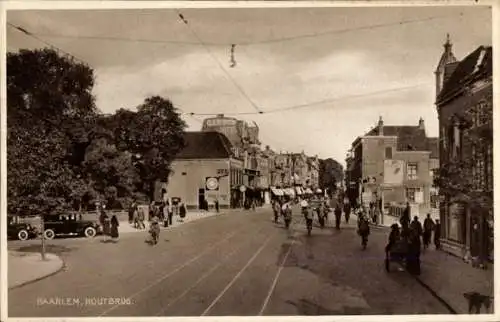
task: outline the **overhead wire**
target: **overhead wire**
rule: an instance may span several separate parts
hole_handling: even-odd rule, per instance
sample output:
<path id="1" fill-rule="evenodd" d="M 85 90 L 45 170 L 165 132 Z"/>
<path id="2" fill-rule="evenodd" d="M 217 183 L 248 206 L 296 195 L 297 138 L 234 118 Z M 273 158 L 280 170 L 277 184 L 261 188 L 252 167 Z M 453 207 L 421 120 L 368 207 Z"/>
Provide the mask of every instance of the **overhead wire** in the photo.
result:
<path id="1" fill-rule="evenodd" d="M 259 107 L 255 103 L 242 88 L 235 80 L 227 70 L 225 69 L 217 58 L 203 41 L 189 24 L 189 23 L 179 10 L 175 9 L 179 17 L 182 21 L 185 24 L 192 34 L 198 41 L 212 58 L 216 62 L 219 67 L 238 90 L 246 99 L 252 106 L 256 110 L 261 114 L 263 113 Z"/>
<path id="2" fill-rule="evenodd" d="M 129 38 L 110 36 L 71 35 L 49 34 L 33 34 L 35 35 L 52 38 L 64 38 L 77 39 L 100 40 L 128 42 L 151 43 L 177 44 L 207 46 L 232 46 L 230 45 L 246 46 L 284 42 L 286 42 L 300 39 L 321 37 L 331 35 L 367 30 L 375 29 L 393 26 L 397 26 L 417 23 L 460 16 L 464 16 L 463 11 L 458 14 L 435 16 L 425 18 L 409 20 L 404 20 L 380 24 L 368 25 L 357 27 L 341 29 L 330 30 L 322 32 L 313 33 L 270 39 L 242 42 L 219 43 L 215 42 L 198 42 L 174 40 L 145 39 L 137 38 Z"/>
<path id="3" fill-rule="evenodd" d="M 270 110 L 266 110 L 264 114 L 271 114 L 280 112 L 284 112 L 316 106 L 329 103 L 350 100 L 354 99 L 370 97 L 384 94 L 394 92 L 398 92 L 420 87 L 426 86 L 430 85 L 426 83 L 421 83 L 408 86 L 399 87 L 359 94 L 350 95 L 331 98 L 302 104 L 294 105 L 286 107 L 278 108 Z M 238 112 L 230 113 L 232 112 L 222 113 L 195 113 L 185 113 L 188 114 L 202 116 L 212 116 L 220 114 L 235 116 L 256 115 L 261 113 L 251 112 Z"/>
<path id="4" fill-rule="evenodd" d="M 35 34 L 22 27 L 14 25 L 14 24 L 7 22 L 7 25 L 12 28 L 17 30 L 26 35 L 33 38 L 49 47 L 50 48 L 55 50 L 64 54 L 85 65 L 90 66 L 87 62 L 68 52 L 54 45 L 39 37 Z"/>

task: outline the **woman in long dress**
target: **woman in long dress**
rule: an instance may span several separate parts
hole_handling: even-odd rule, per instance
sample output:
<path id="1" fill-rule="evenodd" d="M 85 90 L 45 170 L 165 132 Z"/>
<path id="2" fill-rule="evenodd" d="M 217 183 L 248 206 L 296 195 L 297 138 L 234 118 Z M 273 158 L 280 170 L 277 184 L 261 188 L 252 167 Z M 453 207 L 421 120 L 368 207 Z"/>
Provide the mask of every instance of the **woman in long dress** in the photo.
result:
<path id="1" fill-rule="evenodd" d="M 117 240 L 119 237 L 119 230 L 118 232 L 119 223 L 117 219 L 116 215 L 113 215 L 110 222 L 111 226 L 110 233 L 112 239 Z"/>

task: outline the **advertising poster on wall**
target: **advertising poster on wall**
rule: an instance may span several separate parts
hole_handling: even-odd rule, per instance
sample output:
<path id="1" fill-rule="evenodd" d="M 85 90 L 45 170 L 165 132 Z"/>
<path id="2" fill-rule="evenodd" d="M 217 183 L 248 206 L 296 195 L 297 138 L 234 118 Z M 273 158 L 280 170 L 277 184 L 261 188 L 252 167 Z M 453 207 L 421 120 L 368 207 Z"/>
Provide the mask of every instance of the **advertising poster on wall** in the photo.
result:
<path id="1" fill-rule="evenodd" d="M 398 185 L 403 183 L 404 175 L 404 161 L 400 160 L 385 160 L 384 163 L 384 183 Z"/>

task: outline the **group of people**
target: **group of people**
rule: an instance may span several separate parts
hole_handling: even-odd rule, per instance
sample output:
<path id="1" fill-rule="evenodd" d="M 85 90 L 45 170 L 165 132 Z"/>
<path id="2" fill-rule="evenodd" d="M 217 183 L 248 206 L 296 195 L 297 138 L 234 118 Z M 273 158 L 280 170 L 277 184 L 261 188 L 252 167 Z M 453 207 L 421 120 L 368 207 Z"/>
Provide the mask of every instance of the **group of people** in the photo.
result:
<path id="1" fill-rule="evenodd" d="M 342 213 L 344 212 L 346 217 L 346 223 L 349 223 L 350 211 L 351 211 L 350 207 L 346 207 L 343 209 L 342 203 L 338 202 L 338 198 L 327 198 L 323 196 L 314 195 L 306 198 L 302 198 L 299 202 L 301 210 L 301 213 L 304 217 L 309 236 L 311 234 L 312 226 L 314 218 L 316 217 L 321 228 L 325 227 L 328 220 L 329 213 L 333 211 L 335 218 L 335 225 L 336 229 L 340 229 Z M 275 199 L 273 202 L 274 222 L 277 223 L 281 215 L 284 219 L 286 227 L 288 228 L 291 221 L 292 213 L 292 206 L 297 203 L 297 200 L 289 199 Z"/>
<path id="2" fill-rule="evenodd" d="M 110 218 L 105 209 L 107 207 L 103 204 L 98 204 L 97 209 L 99 215 L 99 219 L 100 227 L 102 227 L 102 233 L 104 237 L 104 241 L 106 242 L 110 240 L 113 241 L 117 241 L 119 237 L 119 231 L 118 229 L 119 225 L 119 221 L 114 213 Z"/>
<path id="3" fill-rule="evenodd" d="M 423 251 L 429 247 L 432 237 L 434 231 L 434 242 L 436 249 L 440 249 L 440 232 L 441 228 L 439 220 L 433 221 L 428 213 L 423 226 L 416 215 L 410 223 L 410 210 L 408 204 L 400 219 L 401 227 L 396 223 L 391 226 L 388 243 L 385 249 L 388 259 L 391 252 L 397 255 L 399 260 L 405 263 L 408 272 L 416 275 L 420 275 L 420 257 L 423 243 Z"/>

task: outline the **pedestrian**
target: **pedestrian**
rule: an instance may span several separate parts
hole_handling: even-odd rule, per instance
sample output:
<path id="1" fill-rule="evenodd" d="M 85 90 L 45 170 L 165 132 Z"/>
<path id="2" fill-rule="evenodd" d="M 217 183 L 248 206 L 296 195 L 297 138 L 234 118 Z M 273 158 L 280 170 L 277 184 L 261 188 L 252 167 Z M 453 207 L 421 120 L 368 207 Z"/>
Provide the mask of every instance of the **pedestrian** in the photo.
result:
<path id="1" fill-rule="evenodd" d="M 214 202 L 216 212 L 219 213 L 219 202 L 216 198 Z"/>
<path id="2" fill-rule="evenodd" d="M 438 219 L 436 219 L 436 223 L 434 227 L 434 242 L 436 250 L 438 250 L 440 249 L 440 245 L 441 227 L 440 220 Z"/>
<path id="3" fill-rule="evenodd" d="M 151 237 L 151 244 L 155 245 L 158 243 L 160 232 L 160 228 L 157 215 L 156 217 L 154 214 L 150 219 L 150 226 L 149 233 Z"/>
<path id="4" fill-rule="evenodd" d="M 409 228 L 409 224 L 411 219 L 410 214 L 411 211 L 409 202 L 407 202 L 406 206 L 400 219 L 400 223 L 402 227 L 402 233 L 407 236 L 407 232 Z"/>
<path id="5" fill-rule="evenodd" d="M 336 223 L 336 229 L 339 230 L 340 230 L 340 224 L 341 220 L 342 210 L 339 204 L 337 204 L 334 210 L 334 212 Z"/>
<path id="6" fill-rule="evenodd" d="M 163 209 L 163 221 L 164 227 L 168 227 L 169 225 L 169 210 L 170 204 L 168 200 L 165 203 L 165 207 Z"/>
<path id="7" fill-rule="evenodd" d="M 138 228 L 142 230 L 142 229 L 146 229 L 145 222 L 144 224 L 145 218 L 145 209 L 142 209 L 142 211 L 138 211 Z"/>
<path id="8" fill-rule="evenodd" d="M 134 212 L 135 212 L 137 208 L 137 204 L 135 199 L 133 199 L 131 204 L 129 208 L 128 215 L 129 224 L 135 223 L 134 222 Z"/>
<path id="9" fill-rule="evenodd" d="M 119 230 L 118 232 L 119 223 L 117 218 L 116 215 L 113 215 L 110 222 L 111 226 L 110 233 L 111 238 L 116 241 L 119 237 Z"/>
<path id="10" fill-rule="evenodd" d="M 419 221 L 418 216 L 414 216 L 414 218 L 411 224 L 410 225 L 410 230 L 415 230 L 415 234 L 420 238 L 421 235 L 422 237 L 423 232 L 423 228 L 421 223 Z"/>
<path id="11" fill-rule="evenodd" d="M 181 219 L 181 222 L 183 222 L 185 217 L 186 217 L 186 213 L 187 211 L 185 206 L 184 203 L 181 202 L 181 203 L 179 207 L 179 215 Z"/>
<path id="12" fill-rule="evenodd" d="M 274 222 L 277 223 L 278 223 L 280 213 L 281 209 L 280 205 L 278 201 L 274 201 L 273 207 L 274 217 Z"/>
<path id="13" fill-rule="evenodd" d="M 108 215 L 106 213 L 104 208 L 105 208 L 104 204 L 102 207 L 103 217 L 103 231 L 104 241 L 107 241 L 109 236 L 110 236 L 110 219 Z"/>
<path id="14" fill-rule="evenodd" d="M 348 204 L 350 203 L 344 203 L 344 207 L 343 207 L 344 209 L 345 221 L 347 225 L 349 222 L 350 215 L 351 209 L 350 205 Z"/>
<path id="15" fill-rule="evenodd" d="M 168 225 L 172 225 L 173 213 L 174 209 L 173 202 L 172 199 L 168 206 Z"/>
<path id="16" fill-rule="evenodd" d="M 420 258 L 421 246 L 420 237 L 418 229 L 414 228 L 410 228 L 409 243 L 407 261 L 407 269 L 410 274 L 415 275 L 420 275 Z"/>
<path id="17" fill-rule="evenodd" d="M 432 233 L 433 230 L 435 225 L 433 220 L 431 219 L 430 214 L 427 214 L 427 216 L 425 220 L 424 221 L 423 242 L 424 249 L 427 249 L 431 241 Z"/>
<path id="18" fill-rule="evenodd" d="M 363 213 L 361 213 L 358 217 L 358 234 L 361 238 L 362 246 L 363 250 L 367 248 L 368 237 L 370 233 L 369 219 L 367 215 Z"/>

